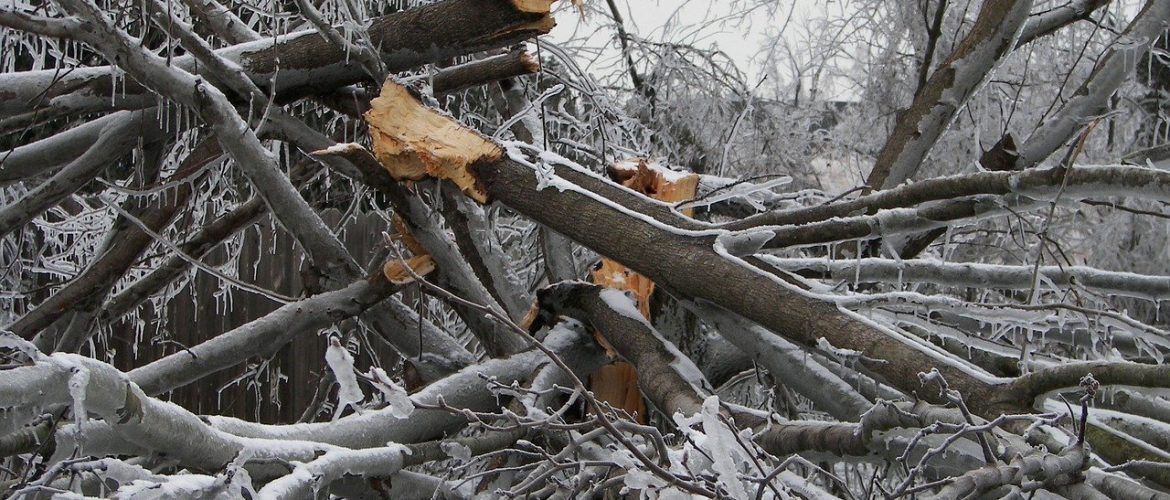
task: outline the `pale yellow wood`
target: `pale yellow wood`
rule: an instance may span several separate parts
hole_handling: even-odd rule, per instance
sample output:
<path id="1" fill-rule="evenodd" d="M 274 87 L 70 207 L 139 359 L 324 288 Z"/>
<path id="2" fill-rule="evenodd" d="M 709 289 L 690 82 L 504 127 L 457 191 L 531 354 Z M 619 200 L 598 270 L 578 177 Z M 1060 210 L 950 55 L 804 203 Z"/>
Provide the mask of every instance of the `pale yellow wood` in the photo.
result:
<path id="1" fill-rule="evenodd" d="M 518 11 L 534 13 L 550 13 L 551 6 L 556 0 L 512 0 L 512 4 Z"/>
<path id="2" fill-rule="evenodd" d="M 470 197 L 481 203 L 488 203 L 488 194 L 477 182 L 469 167 L 479 161 L 490 162 L 499 160 L 503 153 L 498 146 L 482 135 L 458 123 L 450 117 L 423 105 L 401 85 L 388 81 L 383 87 L 381 94 L 371 102 L 371 108 L 365 115 L 372 136 L 375 156 L 396 180 L 420 180 L 429 176 L 451 181 Z"/>
<path id="3" fill-rule="evenodd" d="M 699 177 L 695 175 L 661 170 L 651 165 L 644 159 L 633 159 L 617 163 L 612 166 L 618 180 L 626 187 L 664 202 L 675 202 L 693 199 L 697 190 Z M 633 366 L 623 362 L 615 362 L 596 371 L 590 376 L 590 389 L 600 399 L 635 416 L 636 420 L 642 423 L 646 423 L 646 408 L 638 386 L 637 376 Z M 608 287 L 632 292 L 639 310 L 645 318 L 650 319 L 650 298 L 654 290 L 654 284 L 652 280 L 630 270 L 618 262 L 604 257 L 600 267 L 591 274 L 594 283 Z M 604 332 L 595 332 L 595 339 L 613 356 L 613 349 L 604 338 Z M 683 214 L 691 216 L 694 212 L 686 209 Z"/>
<path id="4" fill-rule="evenodd" d="M 388 281 L 395 284 L 407 284 L 415 281 L 415 275 L 424 276 L 432 272 L 435 268 L 434 261 L 430 255 L 422 255 L 406 259 L 405 263 L 413 270 L 413 274 L 404 267 L 404 261 L 397 259 L 392 259 L 387 261 L 383 267 L 383 272 Z"/>

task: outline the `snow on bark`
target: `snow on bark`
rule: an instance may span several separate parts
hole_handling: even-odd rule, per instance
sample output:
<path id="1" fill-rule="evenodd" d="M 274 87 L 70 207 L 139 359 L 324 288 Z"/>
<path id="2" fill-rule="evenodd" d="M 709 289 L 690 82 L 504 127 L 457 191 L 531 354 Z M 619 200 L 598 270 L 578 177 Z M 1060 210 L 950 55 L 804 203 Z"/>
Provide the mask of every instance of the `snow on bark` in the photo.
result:
<path id="1" fill-rule="evenodd" d="M 1026 20 L 1033 2 L 1029 0 L 989 0 L 983 4 L 974 26 L 950 56 L 937 68 L 911 106 L 897 123 L 893 132 L 879 153 L 866 184 L 875 190 L 888 188 L 900 184 L 913 176 L 939 137 L 971 97 L 988 80 L 1003 57 L 1013 49 Z"/>
<path id="2" fill-rule="evenodd" d="M 353 357 L 336 336 L 330 335 L 328 339 L 328 346 L 324 357 L 338 384 L 338 402 L 334 416 L 335 421 L 346 407 L 352 405 L 356 410 L 356 405 L 365 399 L 365 395 L 359 386 L 355 371 Z"/>
<path id="3" fill-rule="evenodd" d="M 1086 266 L 1016 266 L 976 263 L 943 262 L 932 260 L 900 260 L 872 258 L 841 260 L 811 259 L 807 258 L 791 259 L 763 255 L 759 258 L 780 269 L 792 272 L 809 272 L 830 279 L 913 283 L 918 282 L 952 286 L 961 286 L 1000 289 L 1027 289 L 1033 286 L 1033 279 L 1036 273 L 1058 287 L 1085 287 L 1109 294 L 1156 300 L 1170 299 L 1170 277 L 1141 275 L 1136 273 L 1107 271 Z"/>
<path id="4" fill-rule="evenodd" d="M 376 387 L 382 392 L 383 397 L 393 415 L 403 419 L 407 418 L 414 412 L 415 408 L 406 390 L 390 378 L 382 368 L 371 368 L 369 375 L 375 382 Z"/>
<path id="5" fill-rule="evenodd" d="M 1019 149 L 1019 155 L 1013 168 L 1019 169 L 1028 168 L 1039 164 L 1085 127 L 1092 118 L 1101 115 L 1107 108 L 1109 99 L 1125 81 L 1131 77 L 1137 66 L 1157 38 L 1162 36 L 1170 23 L 1170 4 L 1160 0 L 1150 0 L 1113 44 L 1088 77 L 1052 117 L 1045 120 L 1032 133 Z"/>

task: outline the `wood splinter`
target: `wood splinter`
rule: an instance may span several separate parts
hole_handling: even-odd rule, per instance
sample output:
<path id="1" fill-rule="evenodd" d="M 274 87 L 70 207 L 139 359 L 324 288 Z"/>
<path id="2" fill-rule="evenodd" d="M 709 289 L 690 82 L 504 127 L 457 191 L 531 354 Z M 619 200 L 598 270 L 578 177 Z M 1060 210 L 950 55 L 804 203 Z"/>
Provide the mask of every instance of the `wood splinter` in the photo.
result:
<path id="1" fill-rule="evenodd" d="M 421 180 L 428 177 L 450 180 L 468 196 L 482 204 L 488 203 L 489 195 L 468 167 L 479 162 L 495 162 L 503 157 L 503 150 L 481 134 L 465 127 L 439 111 L 422 105 L 400 84 L 388 81 L 383 87 L 381 94 L 371 102 L 372 109 L 366 113 L 365 118 L 370 127 L 375 156 L 395 180 Z"/>
<path id="2" fill-rule="evenodd" d="M 405 264 L 409 266 L 410 270 L 407 270 L 403 260 L 397 259 L 388 260 L 383 267 L 383 273 L 389 282 L 399 285 L 411 283 L 415 281 L 415 276 L 425 276 L 435 269 L 434 261 L 430 255 L 420 255 L 405 260 Z"/>

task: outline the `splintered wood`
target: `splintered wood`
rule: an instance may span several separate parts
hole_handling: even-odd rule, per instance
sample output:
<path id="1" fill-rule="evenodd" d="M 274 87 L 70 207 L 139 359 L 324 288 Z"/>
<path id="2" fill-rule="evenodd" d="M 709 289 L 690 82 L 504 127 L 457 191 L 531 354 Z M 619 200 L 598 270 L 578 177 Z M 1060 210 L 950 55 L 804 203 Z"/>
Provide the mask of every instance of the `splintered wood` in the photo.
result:
<path id="1" fill-rule="evenodd" d="M 423 276 L 434 270 L 435 266 L 434 261 L 425 248 L 411 233 L 404 220 L 396 214 L 392 220 L 397 233 L 393 238 L 397 241 L 401 241 L 414 256 L 404 261 L 398 258 L 391 258 L 383 265 L 383 273 L 390 282 L 397 284 L 406 284 L 415 281 L 412 271 L 419 276 Z M 406 269 L 407 264 L 410 270 Z"/>
<path id="2" fill-rule="evenodd" d="M 549 13 L 552 5 L 556 0 L 512 0 L 512 4 L 518 11 L 534 13 Z"/>
<path id="3" fill-rule="evenodd" d="M 389 282 L 396 284 L 407 284 L 415 281 L 415 276 L 424 276 L 435 269 L 435 265 L 430 255 L 421 255 L 409 258 L 404 261 L 393 259 L 387 261 L 383 267 L 383 273 Z M 404 266 L 409 266 L 409 270 Z"/>
<path id="4" fill-rule="evenodd" d="M 614 164 L 611 168 L 611 175 L 625 186 L 658 200 L 666 202 L 678 202 L 694 199 L 699 179 L 697 175 L 680 173 L 649 165 L 645 159 L 632 159 Z M 594 392 L 596 397 L 635 416 L 639 422 L 646 423 L 646 407 L 639 388 L 636 373 L 633 366 L 625 362 L 617 362 L 598 369 L 590 376 L 590 390 Z M 618 262 L 603 257 L 600 268 L 592 272 L 593 282 L 608 287 L 632 292 L 639 310 L 646 319 L 650 319 L 650 298 L 654 289 L 654 283 L 648 278 L 630 270 Z M 613 352 L 604 338 L 604 332 L 598 332 L 598 343 Z M 693 214 L 693 209 L 687 209 L 682 212 L 689 217 Z"/>
<path id="5" fill-rule="evenodd" d="M 364 116 L 370 128 L 375 156 L 395 180 L 421 180 L 428 177 L 450 180 L 470 197 L 480 203 L 488 203 L 488 195 L 467 167 L 479 161 L 498 161 L 502 156 L 502 150 L 485 137 L 436 110 L 424 106 L 401 85 L 388 81 L 383 87 L 380 95 L 371 102 L 371 108 Z"/>

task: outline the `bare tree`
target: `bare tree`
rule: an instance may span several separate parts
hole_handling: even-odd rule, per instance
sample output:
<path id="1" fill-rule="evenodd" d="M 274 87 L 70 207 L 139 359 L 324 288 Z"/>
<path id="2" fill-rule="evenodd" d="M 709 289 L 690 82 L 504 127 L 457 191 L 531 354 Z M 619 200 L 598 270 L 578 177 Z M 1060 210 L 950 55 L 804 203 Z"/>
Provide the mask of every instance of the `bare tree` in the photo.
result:
<path id="1" fill-rule="evenodd" d="M 683 2 L 680 12 L 706 12 L 705 21 L 642 32 L 627 3 L 536 0 L 218 2 L 214 0 L 12 2 L 0 3 L 0 285 L 0 445 L 4 494 L 20 498 L 67 496 L 132 498 L 507 497 L 956 498 L 1170 498 L 1170 327 L 1167 323 L 1170 174 L 1165 169 L 1168 1 L 846 1 L 819 9 L 743 0 L 720 6 Z M 775 19 L 757 68 L 741 69 L 743 48 L 709 46 L 704 32 Z M 595 33 L 553 42 L 554 6 L 559 20 Z"/>

